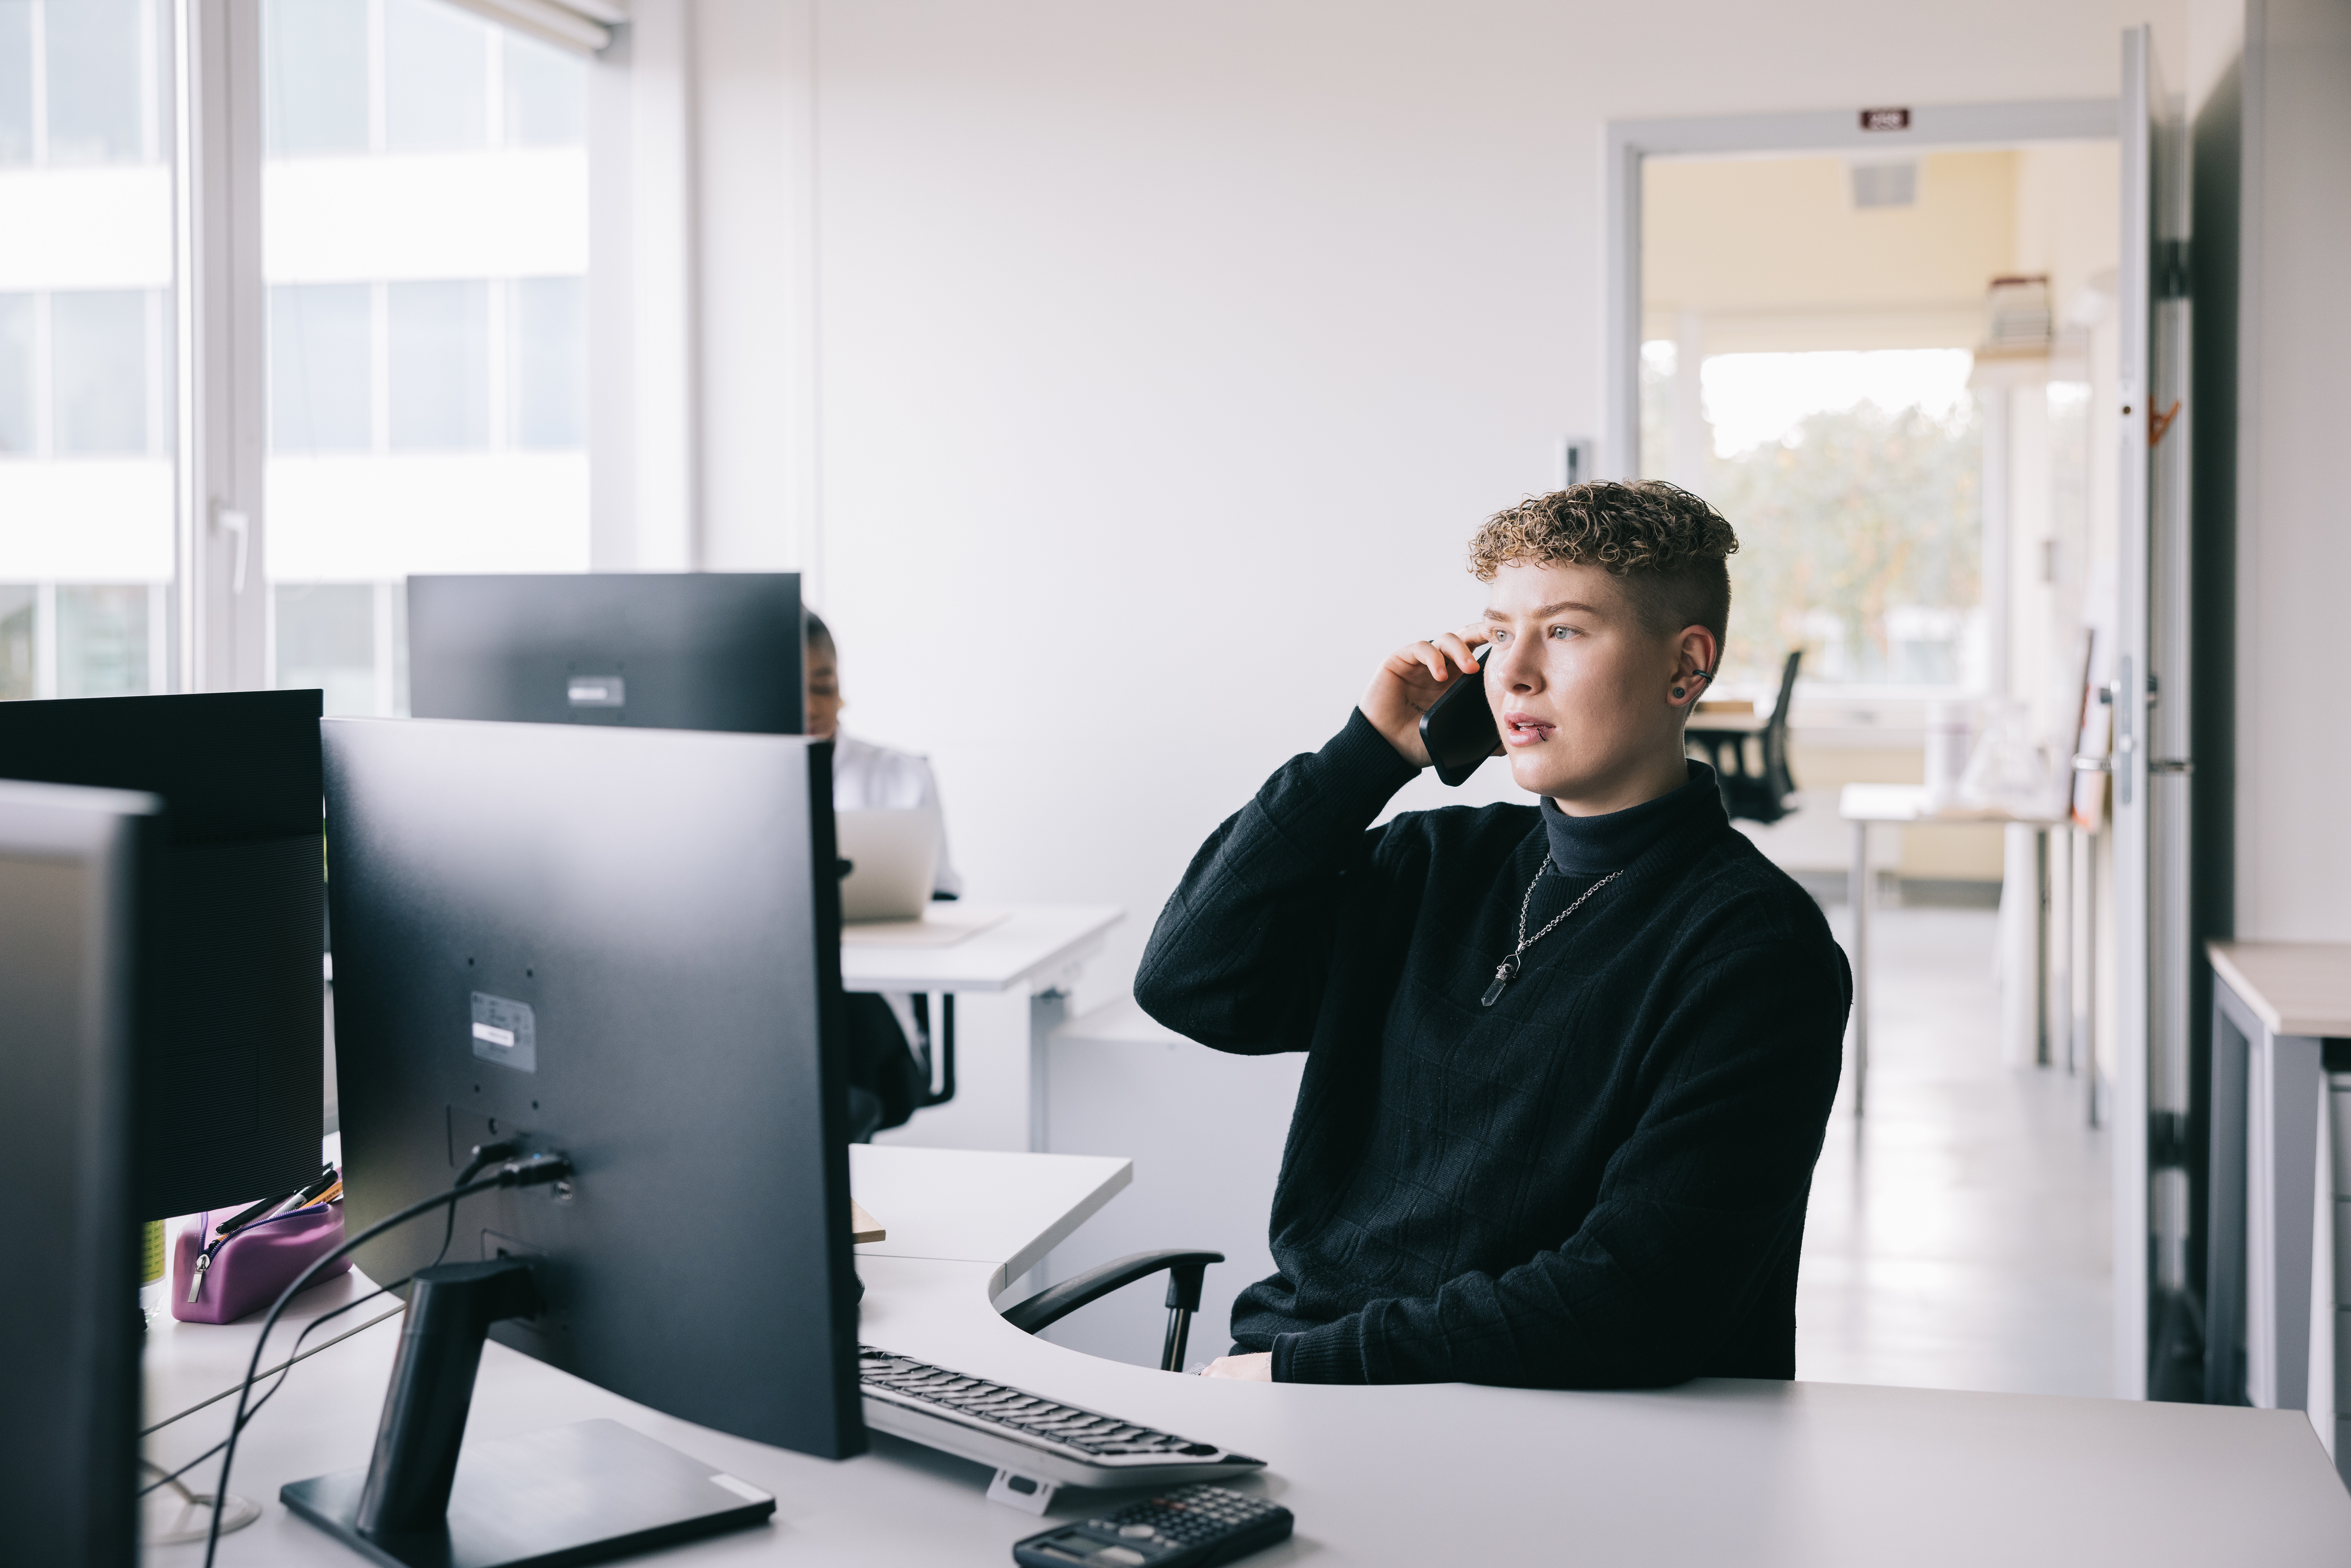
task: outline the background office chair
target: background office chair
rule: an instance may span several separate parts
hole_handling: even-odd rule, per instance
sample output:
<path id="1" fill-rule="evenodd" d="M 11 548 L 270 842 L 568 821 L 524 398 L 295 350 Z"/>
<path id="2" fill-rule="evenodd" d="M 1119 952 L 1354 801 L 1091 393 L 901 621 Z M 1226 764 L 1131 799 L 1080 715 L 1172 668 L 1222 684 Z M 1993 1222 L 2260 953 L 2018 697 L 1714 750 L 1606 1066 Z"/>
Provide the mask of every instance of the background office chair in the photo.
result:
<path id="1" fill-rule="evenodd" d="M 1004 1311 L 1003 1317 L 1015 1327 L 1032 1335 L 1080 1308 L 1126 1285 L 1165 1269 L 1170 1275 L 1165 1302 L 1169 1313 L 1160 1370 L 1182 1372 L 1192 1315 L 1199 1309 L 1206 1266 L 1225 1260 L 1221 1252 L 1189 1250 L 1154 1250 L 1114 1259 L 1049 1288 Z"/>
<path id="2" fill-rule="evenodd" d="M 1693 750 L 1701 751 L 1715 768 L 1725 810 L 1729 817 L 1771 824 L 1791 813 L 1788 799 L 1796 788 L 1788 766 L 1789 716 L 1802 656 L 1801 648 L 1788 653 L 1777 700 L 1769 720 L 1761 731 L 1707 727 L 1696 720 L 1686 731 L 1686 744 Z M 1761 771 L 1749 769 L 1749 742 L 1759 742 Z"/>

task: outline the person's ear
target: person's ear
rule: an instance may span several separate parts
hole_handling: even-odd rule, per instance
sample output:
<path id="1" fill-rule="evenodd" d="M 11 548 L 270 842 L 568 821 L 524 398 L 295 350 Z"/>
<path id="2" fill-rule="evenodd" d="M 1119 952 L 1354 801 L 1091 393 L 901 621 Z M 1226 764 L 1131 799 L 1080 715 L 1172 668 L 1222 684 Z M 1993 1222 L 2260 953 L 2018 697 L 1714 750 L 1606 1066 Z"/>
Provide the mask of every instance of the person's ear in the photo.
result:
<path id="1" fill-rule="evenodd" d="M 1695 624 L 1683 630 L 1677 641 L 1675 668 L 1669 685 L 1670 699 L 1677 705 L 1686 701 L 1694 705 L 1712 681 L 1719 665 L 1719 643 L 1709 629 Z"/>

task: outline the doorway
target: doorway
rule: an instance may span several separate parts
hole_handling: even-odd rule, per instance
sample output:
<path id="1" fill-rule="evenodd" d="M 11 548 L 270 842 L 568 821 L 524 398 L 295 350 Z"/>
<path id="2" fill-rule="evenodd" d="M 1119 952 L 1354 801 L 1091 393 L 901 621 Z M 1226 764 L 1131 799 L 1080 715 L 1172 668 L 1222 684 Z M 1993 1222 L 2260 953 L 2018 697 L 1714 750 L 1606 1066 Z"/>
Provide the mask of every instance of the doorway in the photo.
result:
<path id="1" fill-rule="evenodd" d="M 2115 1385 L 2111 1155 L 2096 1122 L 2118 1061 L 2112 835 L 1955 821 L 1871 829 L 1859 876 L 1841 802 L 1848 784 L 1927 788 L 1939 802 L 2059 815 L 2075 802 L 2074 761 L 2114 656 L 2121 528 L 2117 476 L 2091 413 L 2113 399 L 2118 373 L 2121 155 L 2112 102 L 1809 116 L 1616 128 L 1619 468 L 1678 483 L 1715 501 L 1739 529 L 1730 638 L 1710 701 L 1734 723 L 1769 719 L 1789 657 L 1801 659 L 1788 718 L 1792 812 L 1773 824 L 1740 824 L 1851 933 L 1850 885 L 1872 899 L 1873 1061 L 1867 1114 L 1857 1114 L 1852 1068 L 1814 1187 L 1799 1317 L 1799 1376 L 2069 1395 L 2122 1392 Z M 2085 829 L 2105 827 L 2104 779 L 2082 799 Z"/>

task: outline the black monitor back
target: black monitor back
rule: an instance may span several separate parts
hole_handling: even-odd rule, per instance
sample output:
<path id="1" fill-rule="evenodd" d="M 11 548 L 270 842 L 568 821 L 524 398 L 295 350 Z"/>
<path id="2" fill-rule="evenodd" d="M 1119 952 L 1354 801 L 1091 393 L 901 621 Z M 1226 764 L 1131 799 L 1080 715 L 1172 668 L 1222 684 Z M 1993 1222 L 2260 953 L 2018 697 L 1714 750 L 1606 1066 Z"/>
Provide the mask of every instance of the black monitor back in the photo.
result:
<path id="1" fill-rule="evenodd" d="M 0 777 L 151 792 L 163 800 L 141 965 L 135 1105 L 138 1158 L 132 1199 L 142 1219 L 237 1205 L 298 1187 L 318 1173 L 324 1100 L 323 910 L 317 689 L 81 699 L 0 704 Z"/>
<path id="2" fill-rule="evenodd" d="M 830 745 L 794 737 L 332 718 L 324 727 L 347 1223 L 355 1230 L 450 1185 L 475 1147 L 497 1138 L 569 1156 L 578 1173 L 569 1186 L 484 1195 L 460 1210 L 451 1262 L 517 1255 L 539 1260 L 545 1314 L 493 1328 L 492 1337 L 639 1402 L 722 1430 L 830 1458 L 862 1451 L 847 1167 Z M 444 1239 L 437 1218 L 392 1232 L 357 1255 L 371 1278 L 394 1281 L 432 1261 Z"/>
<path id="3" fill-rule="evenodd" d="M 130 1193 L 131 1004 L 139 863 L 155 802 L 146 796 L 0 782 L 0 1192 L 7 1196 L 13 1274 L 0 1296 L 0 1345 L 7 1346 L 9 1425 L 0 1449 L 0 1519 L 5 1519 L 6 1561 L 72 1568 L 128 1568 L 137 1555 L 135 1469 L 140 1354 L 138 1231 Z"/>
<path id="4" fill-rule="evenodd" d="M 411 577 L 407 591 L 411 712 L 418 717 L 789 734 L 804 732 L 804 627 L 796 573 L 611 573 Z"/>

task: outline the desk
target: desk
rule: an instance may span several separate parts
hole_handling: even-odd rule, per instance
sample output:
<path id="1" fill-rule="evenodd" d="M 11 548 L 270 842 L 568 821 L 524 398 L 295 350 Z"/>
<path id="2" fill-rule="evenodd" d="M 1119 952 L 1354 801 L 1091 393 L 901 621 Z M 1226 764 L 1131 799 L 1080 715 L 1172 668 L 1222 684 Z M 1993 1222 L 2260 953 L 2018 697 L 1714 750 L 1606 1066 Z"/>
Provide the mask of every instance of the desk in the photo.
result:
<path id="1" fill-rule="evenodd" d="M 1066 1018 L 1068 996 L 1080 965 L 1102 947 L 1109 929 L 1124 916 L 1113 906 L 1015 906 L 1007 920 L 943 946 L 862 946 L 850 936 L 841 948 L 842 981 L 845 990 L 960 994 L 1028 990 L 1030 996 L 1027 1147 L 1036 1153 L 1046 1148 L 1048 1041 Z"/>
<path id="2" fill-rule="evenodd" d="M 868 1342 L 1268 1457 L 1270 1471 L 1249 1482 L 1296 1511 L 1297 1538 L 1249 1563 L 1424 1564 L 1517 1559 L 1654 1564 L 2078 1568 L 2083 1563 L 2333 1564 L 2351 1554 L 2351 1502 L 2301 1414 L 2252 1409 L 1712 1379 L 1658 1393 L 1565 1393 L 1444 1385 L 1355 1389 L 1212 1382 L 1098 1360 L 1012 1330 L 991 1307 L 991 1293 L 1018 1260 L 1082 1207 L 1108 1199 L 1125 1161 L 872 1148 L 855 1157 L 853 1185 L 905 1253 L 860 1249 Z M 775 1493 L 774 1524 L 642 1560 L 683 1568 L 1007 1564 L 1009 1545 L 1041 1522 L 985 1500 L 989 1470 L 881 1434 L 864 1457 L 833 1465 L 712 1432 L 643 1409 L 494 1343 L 485 1349 L 469 1437 L 488 1438 L 596 1416 L 615 1418 Z M 386 1324 L 307 1363 L 244 1438 L 234 1490 L 266 1502 L 263 1520 L 223 1543 L 223 1568 L 356 1568 L 358 1561 L 276 1503 L 282 1481 L 365 1463 L 396 1335 Z M 167 1330 L 149 1351 L 149 1408 L 175 1410 L 241 1370 L 254 1327 Z M 985 1236 L 949 1237 L 925 1209 L 947 1175 L 994 1207 Z M 156 1458 L 193 1456 L 225 1430 L 225 1403 L 150 1441 Z M 152 1549 L 152 1568 L 185 1568 L 202 1548 Z M 1083 1517 L 1094 1496 L 1064 1491 L 1048 1517 Z M 335 1282 L 312 1294 L 330 1303 L 353 1287 Z"/>
<path id="3" fill-rule="evenodd" d="M 2319 1174 L 2319 1109 L 2326 1097 L 2322 1040 L 2351 1034 L 2351 945 L 2211 942 L 2206 946 L 2215 981 L 2213 994 L 2206 1327 L 2206 1400 L 2216 1403 L 2244 1401 L 2263 1408 L 2310 1409 L 2315 1391 L 2310 1388 L 2314 1220 L 2319 1204 L 2332 1204 L 2335 1184 Z M 2323 1296 L 2335 1298 L 2327 1281 L 2316 1281 Z"/>
<path id="4" fill-rule="evenodd" d="M 1865 1112 L 1868 1062 L 1868 927 L 1873 892 L 1868 863 L 1868 831 L 1873 824 L 1972 823 L 2027 825 L 2035 830 L 2043 874 L 2046 876 L 2048 831 L 2063 819 L 2023 816 L 1998 809 L 1930 809 L 1924 786 L 1849 783 L 1841 790 L 1839 814 L 1854 827 L 1847 895 L 1853 913 L 1853 939 L 1850 956 L 1854 979 L 1855 1111 L 1857 1119 Z M 2045 987 L 2046 932 L 2035 945 L 2040 956 L 2036 982 Z M 2034 1009 L 2045 1030 L 2046 1008 Z"/>

